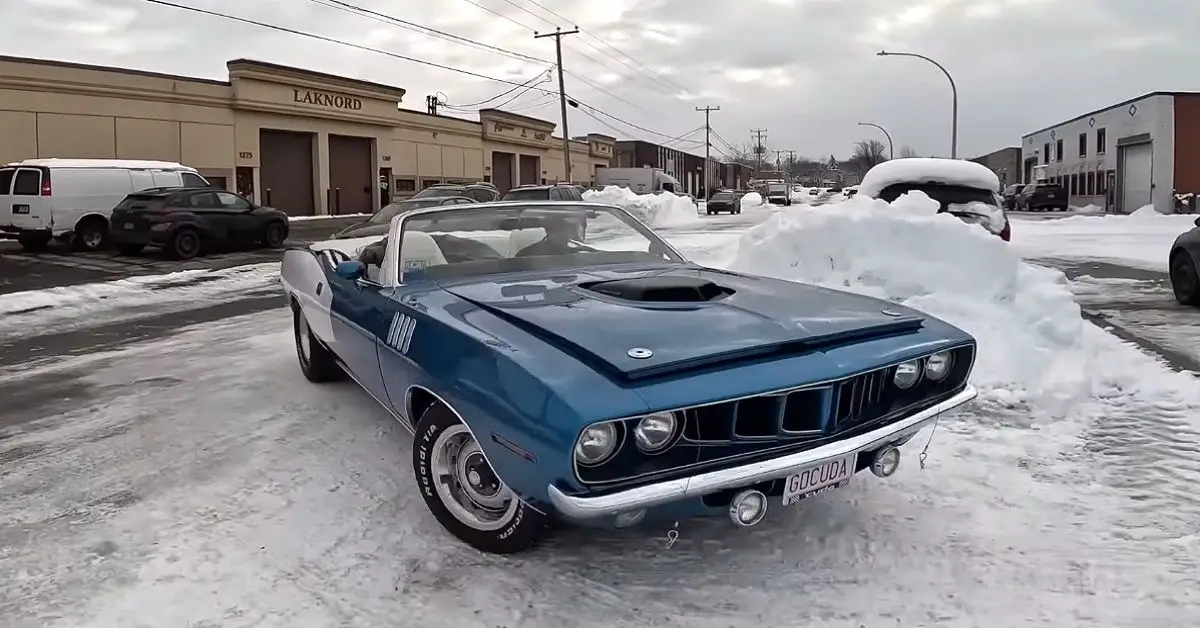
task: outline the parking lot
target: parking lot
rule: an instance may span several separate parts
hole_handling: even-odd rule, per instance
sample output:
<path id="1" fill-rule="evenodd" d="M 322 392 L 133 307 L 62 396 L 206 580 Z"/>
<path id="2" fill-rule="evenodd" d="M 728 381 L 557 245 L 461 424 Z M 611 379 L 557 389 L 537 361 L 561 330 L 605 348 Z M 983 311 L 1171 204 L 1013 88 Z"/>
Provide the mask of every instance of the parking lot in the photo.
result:
<path id="1" fill-rule="evenodd" d="M 273 261 L 280 258 L 281 250 L 261 249 L 248 251 L 220 252 L 186 261 L 171 260 L 152 249 L 136 256 L 124 256 L 111 249 L 92 253 L 75 252 L 62 245 L 53 245 L 44 252 L 25 251 L 15 240 L 0 240 L 0 294 L 114 280 L 143 275 L 158 275 L 187 270 L 214 270 Z M 300 245 L 323 239 L 346 226 L 361 221 L 360 217 L 292 221 L 290 225 L 288 245 Z"/>

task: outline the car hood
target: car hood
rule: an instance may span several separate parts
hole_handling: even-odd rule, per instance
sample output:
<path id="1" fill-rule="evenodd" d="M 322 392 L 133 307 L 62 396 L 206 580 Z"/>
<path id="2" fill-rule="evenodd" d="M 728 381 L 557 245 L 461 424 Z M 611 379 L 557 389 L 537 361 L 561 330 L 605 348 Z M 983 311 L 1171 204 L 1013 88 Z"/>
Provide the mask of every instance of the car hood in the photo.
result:
<path id="1" fill-rule="evenodd" d="M 804 284 L 747 276 L 689 265 L 664 268 L 575 272 L 500 280 L 444 283 L 443 289 L 482 308 L 567 353 L 616 378 L 634 379 L 708 367 L 716 364 L 801 353 L 866 338 L 917 331 L 926 321 L 923 314 L 885 301 Z"/>

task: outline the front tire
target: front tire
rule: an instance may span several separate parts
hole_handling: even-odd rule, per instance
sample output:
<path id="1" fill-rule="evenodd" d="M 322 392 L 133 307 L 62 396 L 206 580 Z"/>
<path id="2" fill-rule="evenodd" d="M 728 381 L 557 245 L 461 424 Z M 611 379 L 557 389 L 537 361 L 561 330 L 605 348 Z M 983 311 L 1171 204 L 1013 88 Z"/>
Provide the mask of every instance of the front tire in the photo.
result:
<path id="1" fill-rule="evenodd" d="M 287 225 L 279 221 L 272 221 L 266 225 L 262 242 L 267 248 L 278 249 L 283 247 L 288 234 L 288 230 Z"/>
<path id="2" fill-rule="evenodd" d="M 345 373 L 337 362 L 333 354 L 312 332 L 308 325 L 302 309 L 297 305 L 293 305 L 293 315 L 295 343 L 301 371 L 310 382 L 319 383 L 341 380 L 345 378 Z"/>
<path id="3" fill-rule="evenodd" d="M 435 403 L 423 413 L 416 427 L 416 437 L 413 448 L 413 469 L 422 496 L 428 508 L 441 525 L 454 536 L 482 552 L 497 554 L 510 554 L 523 551 L 531 547 L 547 528 L 546 518 L 519 499 L 494 472 L 470 430 L 445 406 Z"/>
<path id="4" fill-rule="evenodd" d="M 1200 276 L 1188 253 L 1181 251 L 1172 256 L 1170 263 L 1170 277 L 1175 298 L 1179 304 L 1195 306 L 1200 305 Z"/>

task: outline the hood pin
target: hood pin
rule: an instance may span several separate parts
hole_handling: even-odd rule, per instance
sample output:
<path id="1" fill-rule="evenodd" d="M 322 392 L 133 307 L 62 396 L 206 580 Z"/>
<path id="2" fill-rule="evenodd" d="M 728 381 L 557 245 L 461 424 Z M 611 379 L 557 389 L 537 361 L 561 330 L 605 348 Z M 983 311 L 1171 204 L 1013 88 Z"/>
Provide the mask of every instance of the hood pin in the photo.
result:
<path id="1" fill-rule="evenodd" d="M 653 356 L 653 352 L 646 348 L 636 347 L 628 350 L 627 355 L 632 358 L 637 359 L 647 359 Z"/>

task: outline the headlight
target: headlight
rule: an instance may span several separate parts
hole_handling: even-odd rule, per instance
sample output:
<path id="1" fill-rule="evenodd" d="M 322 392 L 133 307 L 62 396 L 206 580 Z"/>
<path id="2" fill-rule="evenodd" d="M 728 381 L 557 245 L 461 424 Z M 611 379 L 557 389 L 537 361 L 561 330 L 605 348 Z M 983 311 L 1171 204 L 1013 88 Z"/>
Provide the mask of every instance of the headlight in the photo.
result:
<path id="1" fill-rule="evenodd" d="M 644 452 L 648 453 L 660 451 L 669 445 L 676 431 L 677 421 L 673 413 L 662 413 L 646 416 L 639 420 L 634 430 L 634 437 L 637 447 Z"/>
<path id="2" fill-rule="evenodd" d="M 894 384 L 899 388 L 904 389 L 908 389 L 915 385 L 919 380 L 921 375 L 921 365 L 920 361 L 915 360 L 899 364 L 894 375 L 893 380 Z"/>
<path id="3" fill-rule="evenodd" d="M 575 458 L 578 463 L 587 466 L 597 465 L 607 460 L 616 452 L 618 444 L 618 431 L 614 423 L 609 422 L 592 425 L 584 428 L 575 446 Z"/>
<path id="4" fill-rule="evenodd" d="M 953 355 L 949 352 L 941 352 L 931 355 L 927 360 L 925 366 L 925 375 L 934 381 L 941 381 L 949 374 L 953 361 Z"/>

